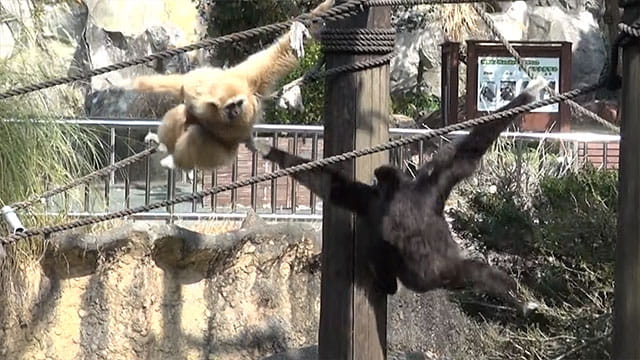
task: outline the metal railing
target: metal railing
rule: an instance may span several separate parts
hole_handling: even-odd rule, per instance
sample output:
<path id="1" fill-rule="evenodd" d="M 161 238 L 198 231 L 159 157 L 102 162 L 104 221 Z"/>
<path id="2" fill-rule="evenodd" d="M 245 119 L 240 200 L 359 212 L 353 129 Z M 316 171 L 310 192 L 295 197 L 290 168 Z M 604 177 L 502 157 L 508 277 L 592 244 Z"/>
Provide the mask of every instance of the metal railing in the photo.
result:
<path id="1" fill-rule="evenodd" d="M 159 161 L 165 154 L 157 153 L 140 162 L 107 176 L 103 181 L 91 184 L 50 199 L 46 204 L 46 214 L 53 215 L 64 212 L 71 216 L 83 217 L 145 204 L 160 200 L 172 198 L 176 195 L 198 191 L 213 186 L 239 180 L 275 170 L 277 166 L 260 158 L 241 145 L 237 159 L 230 165 L 210 172 L 169 170 L 160 167 Z M 171 221 L 176 220 L 227 219 L 242 219 L 249 208 L 253 208 L 263 218 L 277 220 L 320 220 L 322 216 L 322 201 L 289 176 L 268 182 L 214 195 L 199 201 L 179 204 L 168 208 L 132 216 L 138 219 Z M 84 126 L 96 127 L 102 135 L 107 151 L 103 157 L 101 167 L 145 149 L 143 140 L 148 131 L 156 131 L 159 120 L 133 119 L 104 119 L 94 118 L 59 120 Z M 587 133 L 519 133 L 505 132 L 501 136 L 530 141 L 539 141 L 543 139 L 566 141 L 575 143 L 578 155 L 606 168 L 617 165 L 617 149 L 619 136 Z M 259 124 L 255 126 L 255 136 L 270 139 L 275 146 L 304 157 L 315 159 L 323 156 L 323 126 Z M 409 161 L 419 167 L 436 147 L 434 142 L 421 142 L 411 146 L 390 151 L 390 162 L 395 165 L 406 165 Z M 392 128 L 389 137 L 396 138 L 429 130 Z M 466 133 L 462 131 L 451 134 L 455 136 Z"/>

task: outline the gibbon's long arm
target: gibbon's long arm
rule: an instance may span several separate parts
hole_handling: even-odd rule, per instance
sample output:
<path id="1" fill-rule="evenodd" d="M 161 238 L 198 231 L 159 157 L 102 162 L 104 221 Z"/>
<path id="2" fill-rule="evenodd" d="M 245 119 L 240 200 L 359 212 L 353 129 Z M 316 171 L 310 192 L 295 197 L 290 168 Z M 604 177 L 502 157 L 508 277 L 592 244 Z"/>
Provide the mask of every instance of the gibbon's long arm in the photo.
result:
<path id="1" fill-rule="evenodd" d="M 298 66 L 299 60 L 295 51 L 291 44 L 291 39 L 304 35 L 297 32 L 307 31 L 301 23 L 294 23 L 289 31 L 284 35 L 279 38 L 270 46 L 250 56 L 229 70 L 247 78 L 254 92 L 264 96 L 268 95 L 271 89 L 279 80 L 287 75 Z"/>
<path id="2" fill-rule="evenodd" d="M 329 167 L 318 168 L 293 174 L 291 176 L 316 195 L 327 201 L 361 215 L 367 214 L 372 202 L 377 199 L 377 192 L 370 186 L 360 182 L 350 180 L 338 171 Z M 274 162 L 278 164 L 280 168 L 286 168 L 311 161 L 273 147 L 259 140 L 255 140 L 254 143 L 258 151 L 266 159 Z"/>
<path id="3" fill-rule="evenodd" d="M 431 171 L 421 171 L 416 181 L 418 188 L 437 192 L 437 200 L 435 204 L 435 210 L 439 213 L 443 212 L 445 202 L 454 186 L 462 180 L 472 175 L 478 166 L 481 159 L 503 131 L 519 116 L 505 118 L 486 123 L 473 128 L 468 135 L 459 140 L 448 144 L 439 151 L 431 162 L 425 166 L 431 167 Z M 506 105 L 500 108 L 498 112 L 527 104 L 535 100 L 546 84 L 545 80 L 540 77 L 531 82 L 520 94 Z"/>
<path id="4" fill-rule="evenodd" d="M 154 75 L 142 76 L 135 79 L 133 81 L 132 89 L 142 92 L 154 92 L 167 93 L 176 96 L 180 95 L 184 80 L 184 74 L 169 74 L 167 75 Z"/>
<path id="5" fill-rule="evenodd" d="M 300 57 L 304 55 L 304 40 L 312 36 L 305 26 L 299 22 L 294 22 L 288 32 L 280 37 L 272 44 L 268 47 L 250 56 L 242 62 L 228 70 L 237 73 L 248 78 L 249 82 L 256 93 L 266 96 L 271 93 L 271 89 L 278 81 L 286 76 L 298 66 Z M 335 0 L 325 0 L 310 12 L 315 15 L 330 9 L 334 4 Z"/>
<path id="6" fill-rule="evenodd" d="M 162 74 L 141 76 L 134 79 L 131 85 L 131 89 L 142 92 L 166 93 L 180 98 L 184 98 L 184 87 L 186 83 L 193 88 L 211 81 L 211 78 L 221 73 L 223 70 L 216 68 L 202 67 L 183 74 Z"/>

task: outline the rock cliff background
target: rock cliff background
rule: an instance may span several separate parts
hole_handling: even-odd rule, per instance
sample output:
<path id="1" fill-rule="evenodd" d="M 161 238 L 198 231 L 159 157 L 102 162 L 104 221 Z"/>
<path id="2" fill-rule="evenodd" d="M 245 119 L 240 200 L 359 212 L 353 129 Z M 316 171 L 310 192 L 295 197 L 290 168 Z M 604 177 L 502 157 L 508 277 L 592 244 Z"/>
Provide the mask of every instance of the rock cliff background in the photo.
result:
<path id="1" fill-rule="evenodd" d="M 235 6 L 223 2 L 183 0 L 85 0 L 1 0 L 0 5 L 0 60 L 11 61 L 23 56 L 34 56 L 23 51 L 35 44 L 58 67 L 60 75 L 104 66 L 123 60 L 147 55 L 168 48 L 185 45 L 204 37 L 242 29 L 250 23 L 268 24 L 271 14 L 290 16 L 309 8 L 313 2 L 293 0 L 282 2 L 264 1 L 264 9 Z M 509 40 L 540 40 L 569 41 L 573 43 L 573 87 L 594 82 L 608 63 L 608 47 L 619 17 L 617 1 L 607 2 L 600 0 L 537 0 L 539 1 L 489 2 L 489 8 L 495 21 Z M 468 39 L 493 39 L 486 27 L 466 5 L 448 5 L 438 6 L 422 5 L 394 10 L 394 23 L 399 31 L 396 48 L 399 55 L 392 62 L 392 95 L 419 90 L 427 95 L 440 95 L 440 43 L 446 40 L 461 41 Z M 77 116 L 110 117 L 159 117 L 173 104 L 171 100 L 110 89 L 111 85 L 141 74 L 157 72 L 185 72 L 194 67 L 207 64 L 222 66 L 245 56 L 270 38 L 262 41 L 188 53 L 173 58 L 98 76 L 83 84 L 75 83 L 85 100 L 84 113 Z M 228 12 L 241 14 L 246 21 L 239 20 L 229 21 Z M 451 17 L 461 13 L 469 16 L 463 19 Z M 418 72 L 424 73 L 419 81 Z M 611 97 L 609 93 L 599 97 Z"/>
<path id="2" fill-rule="evenodd" d="M 124 223 L 56 238 L 44 248 L 38 243 L 31 244 L 40 257 L 30 262 L 8 262 L 0 276 L 0 358 L 5 359 L 312 359 L 316 348 L 319 304 L 319 224 L 266 224 L 254 218 L 243 224 L 230 224 L 228 233 L 217 226 L 204 230 L 206 224 L 175 226 Z M 189 43 L 221 30 L 211 26 L 216 14 L 215 2 L 183 0 L 0 0 L 0 64 L 46 64 L 50 72 L 61 75 L 99 67 Z M 501 358 L 485 345 L 503 333 L 502 319 L 489 322 L 467 315 L 448 293 L 440 291 L 418 295 L 402 290 L 389 300 L 389 353 L 391 359 L 454 359 Z M 618 14 L 605 7 L 605 1 L 567 1 L 541 0 L 534 2 L 494 3 L 492 16 L 510 40 L 565 40 L 574 42 L 573 86 L 593 82 L 607 63 L 607 50 Z M 400 55 L 392 62 L 392 91 L 395 96 L 418 90 L 426 96 L 439 95 L 440 59 L 438 44 L 446 39 L 460 41 L 470 38 L 491 38 L 481 22 L 470 17 L 451 29 L 446 16 L 455 16 L 453 4 L 442 7 L 420 6 L 395 11 L 394 20 L 399 32 L 396 45 Z M 84 103 L 79 111 L 63 115 L 82 117 L 158 117 L 174 104 L 174 100 L 111 89 L 111 85 L 144 73 L 184 72 L 205 64 L 225 65 L 228 53 L 243 54 L 254 50 L 240 47 L 231 51 L 200 51 L 105 75 L 68 86 Z M 555 349 L 521 349 L 533 358 L 540 353 L 561 353 L 562 347 L 553 341 L 534 341 L 530 343 Z M 1 90 L 23 84 L 0 83 Z M 612 94 L 601 93 L 596 96 L 605 100 Z M 144 133 L 129 136 L 142 139 Z M 418 72 L 425 73 L 419 84 Z M 64 102 L 64 97 L 49 100 Z"/>

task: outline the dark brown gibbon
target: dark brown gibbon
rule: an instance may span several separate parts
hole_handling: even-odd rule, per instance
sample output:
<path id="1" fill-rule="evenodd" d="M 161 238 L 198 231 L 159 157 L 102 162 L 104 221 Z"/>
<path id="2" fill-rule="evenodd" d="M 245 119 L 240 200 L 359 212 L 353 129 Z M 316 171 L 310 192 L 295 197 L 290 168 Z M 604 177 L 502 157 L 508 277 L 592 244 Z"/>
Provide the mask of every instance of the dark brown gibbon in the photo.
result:
<path id="1" fill-rule="evenodd" d="M 376 182 L 372 185 L 351 180 L 333 167 L 324 167 L 291 175 L 318 196 L 335 205 L 349 210 L 360 216 L 375 235 L 368 247 L 367 259 L 377 285 L 381 291 L 391 295 L 397 293 L 397 279 L 408 289 L 419 292 L 442 288 L 454 290 L 471 287 L 501 298 L 525 313 L 535 308 L 537 304 L 524 302 L 517 294 L 517 283 L 504 272 L 478 260 L 464 258 L 458 245 L 454 240 L 443 213 L 446 201 L 455 185 L 475 172 L 481 159 L 498 137 L 517 117 L 498 120 L 474 127 L 469 134 L 443 146 L 429 163 L 420 168 L 414 180 L 397 168 L 387 165 L 379 167 L 374 171 Z M 255 148 L 264 158 L 277 163 L 282 169 L 311 161 L 278 149 L 261 140 L 254 140 Z M 542 78 L 530 82 L 526 89 L 500 110 L 504 110 L 523 105 L 535 100 L 546 83 Z"/>

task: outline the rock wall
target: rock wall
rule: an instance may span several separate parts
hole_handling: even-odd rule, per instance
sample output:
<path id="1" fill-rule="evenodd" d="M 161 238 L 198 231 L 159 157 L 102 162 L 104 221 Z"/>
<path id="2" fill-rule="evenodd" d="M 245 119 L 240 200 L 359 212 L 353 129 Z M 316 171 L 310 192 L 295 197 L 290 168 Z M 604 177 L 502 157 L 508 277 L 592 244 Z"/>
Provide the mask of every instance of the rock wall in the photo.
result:
<path id="1" fill-rule="evenodd" d="M 0 359 L 156 359 L 317 359 L 317 334 L 320 302 L 319 243 L 313 225 L 287 223 L 267 224 L 251 215 L 239 229 L 208 236 L 181 226 L 129 223 L 104 233 L 93 235 L 76 233 L 53 239 L 39 262 L 23 263 L 9 275 L 6 265 L 1 266 L 0 289 L 4 295 L 0 300 Z M 418 295 L 402 289 L 389 300 L 389 359 L 470 359 L 482 355 L 483 349 L 475 344 L 480 327 L 465 316 L 443 290 Z"/>
<path id="2" fill-rule="evenodd" d="M 566 1 L 540 0 L 536 2 L 519 1 L 499 3 L 498 10 L 490 15 L 508 40 L 555 41 L 568 41 L 573 43 L 572 84 L 575 87 L 594 82 L 608 62 L 608 44 L 606 24 L 602 20 L 605 8 L 604 1 Z M 429 93 L 440 96 L 440 72 L 441 58 L 439 44 L 447 40 L 463 42 L 468 39 L 495 39 L 483 22 L 475 22 L 476 27 L 470 26 L 462 27 L 462 32 L 453 36 L 445 31 L 450 17 L 442 16 L 443 8 L 457 6 L 459 17 L 476 18 L 476 13 L 463 5 L 447 5 L 443 6 L 420 6 L 404 10 L 396 16 L 396 26 L 400 33 L 398 37 L 398 50 L 401 55 L 395 58 L 392 63 L 392 92 L 398 94 L 415 89 L 419 85 Z M 424 84 L 416 84 L 419 65 L 425 70 Z"/>
<path id="3" fill-rule="evenodd" d="M 0 338 L 0 358 L 5 359 L 249 359 L 314 342 L 319 302 L 319 282 L 313 271 L 314 253 L 314 230 L 309 226 L 285 224 L 245 226 L 241 229 L 216 236 L 203 235 L 177 226 L 159 225 L 154 226 L 134 223 L 97 236 L 79 235 L 55 239 L 38 266 L 34 266 L 29 272 L 34 287 L 31 301 L 26 312 L 20 313 L 11 305 L 3 304 Z"/>

